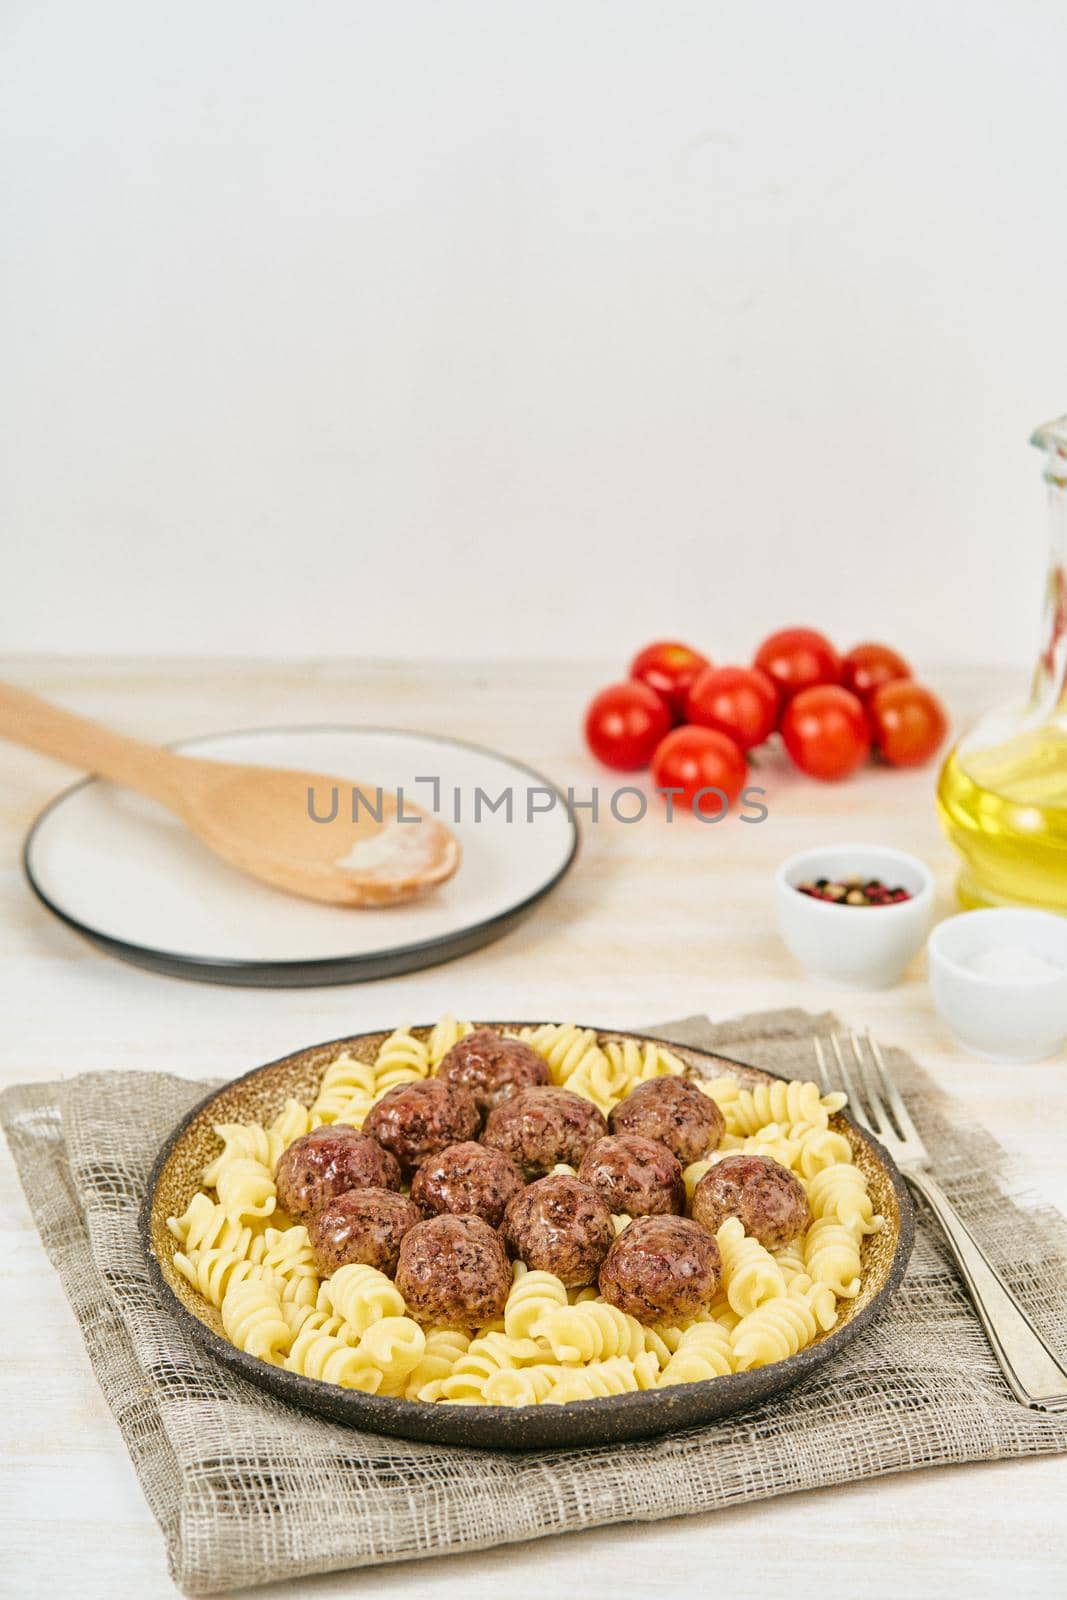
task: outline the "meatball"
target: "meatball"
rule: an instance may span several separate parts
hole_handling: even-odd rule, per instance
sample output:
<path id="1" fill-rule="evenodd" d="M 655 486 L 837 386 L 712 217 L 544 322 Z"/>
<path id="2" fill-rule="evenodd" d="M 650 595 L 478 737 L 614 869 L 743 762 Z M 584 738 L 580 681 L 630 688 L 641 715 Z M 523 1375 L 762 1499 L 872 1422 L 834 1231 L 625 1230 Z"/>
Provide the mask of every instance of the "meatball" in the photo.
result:
<path id="1" fill-rule="evenodd" d="M 397 1160 L 375 1140 L 347 1124 L 336 1123 L 315 1129 L 291 1143 L 279 1158 L 274 1175 L 278 1199 L 283 1209 L 298 1221 L 306 1221 L 334 1198 L 353 1189 L 370 1187 L 400 1189 L 401 1175 Z"/>
<path id="2" fill-rule="evenodd" d="M 325 1277 L 347 1264 L 366 1264 L 391 1276 L 395 1270 L 401 1242 L 405 1233 L 421 1219 L 420 1211 L 410 1200 L 393 1190 L 371 1187 L 349 1191 L 328 1202 L 312 1219 L 308 1229 L 318 1271 Z"/>
<path id="3" fill-rule="evenodd" d="M 692 1082 L 682 1077 L 664 1076 L 639 1084 L 609 1115 L 609 1126 L 612 1133 L 623 1135 L 637 1135 L 658 1141 L 667 1146 L 685 1167 L 719 1146 L 725 1127 L 725 1119 L 718 1105 Z"/>
<path id="4" fill-rule="evenodd" d="M 506 1153 L 469 1141 L 450 1146 L 423 1162 L 416 1172 L 411 1184 L 411 1198 L 425 1215 L 444 1213 L 479 1216 L 493 1227 L 499 1227 L 508 1203 L 524 1186 L 522 1171 Z"/>
<path id="5" fill-rule="evenodd" d="M 432 1078 L 394 1086 L 373 1106 L 364 1123 L 364 1130 L 395 1156 L 403 1171 L 410 1173 L 424 1160 L 455 1143 L 475 1138 L 480 1126 L 480 1115 L 471 1094 L 460 1085 Z"/>
<path id="6" fill-rule="evenodd" d="M 628 1213 L 632 1216 L 669 1213 L 680 1214 L 684 1209 L 685 1187 L 681 1166 L 676 1156 L 664 1145 L 654 1140 L 633 1135 L 603 1137 L 587 1150 L 578 1170 L 578 1177 L 599 1192 L 613 1213 Z"/>
<path id="7" fill-rule="evenodd" d="M 630 1223 L 612 1244 L 600 1268 L 598 1281 L 601 1294 L 609 1303 L 647 1323 L 665 1318 L 678 1319 L 691 1317 L 709 1305 L 721 1281 L 721 1260 L 717 1240 L 692 1221 L 674 1216 L 642 1216 Z"/>
<path id="8" fill-rule="evenodd" d="M 807 1195 L 799 1179 L 790 1171 L 773 1160 L 759 1155 L 738 1154 L 725 1157 L 710 1168 L 696 1185 L 691 1204 L 691 1214 L 694 1220 L 711 1233 L 715 1233 L 726 1217 L 737 1216 L 747 1232 L 770 1250 L 783 1245 L 810 1226 L 812 1218 Z"/>
<path id="9" fill-rule="evenodd" d="M 570 1175 L 550 1175 L 524 1188 L 508 1204 L 504 1221 L 504 1236 L 509 1249 L 529 1267 L 555 1274 L 566 1285 L 576 1287 L 594 1282 L 599 1266 L 615 1237 L 611 1213 L 605 1201 L 592 1188 Z"/>
<path id="10" fill-rule="evenodd" d="M 405 1235 L 401 1243 L 395 1281 L 410 1314 L 422 1322 L 477 1327 L 501 1315 L 512 1283 L 510 1264 L 500 1234 L 479 1217 L 444 1214 L 417 1223 Z"/>
<path id="11" fill-rule="evenodd" d="M 559 1162 L 577 1166 L 589 1145 L 607 1132 L 607 1124 L 600 1110 L 589 1101 L 562 1088 L 551 1086 L 539 1086 L 525 1089 L 503 1101 L 489 1114 L 482 1137 L 483 1144 L 505 1151 L 529 1173 L 544 1174 Z"/>
<path id="12" fill-rule="evenodd" d="M 436 1075 L 446 1081 L 462 1084 L 472 1095 L 483 1113 L 524 1088 L 549 1083 L 548 1066 L 541 1056 L 520 1040 L 501 1036 L 489 1028 L 479 1028 L 457 1042 L 441 1061 Z"/>

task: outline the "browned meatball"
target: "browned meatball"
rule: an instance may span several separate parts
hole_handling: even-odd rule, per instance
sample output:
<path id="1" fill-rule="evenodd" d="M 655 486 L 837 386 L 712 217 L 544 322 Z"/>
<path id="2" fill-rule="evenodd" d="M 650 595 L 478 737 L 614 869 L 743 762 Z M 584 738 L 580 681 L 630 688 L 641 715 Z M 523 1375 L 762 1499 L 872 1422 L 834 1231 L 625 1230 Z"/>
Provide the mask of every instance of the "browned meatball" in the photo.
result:
<path id="1" fill-rule="evenodd" d="M 526 1187 L 509 1202 L 504 1221 L 504 1238 L 511 1251 L 530 1268 L 554 1273 L 568 1287 L 592 1283 L 603 1258 L 615 1237 L 612 1216 L 607 1204 L 592 1188 L 569 1175 L 550 1175 Z"/>
<path id="2" fill-rule="evenodd" d="M 291 1143 L 277 1162 L 275 1181 L 279 1203 L 294 1219 L 305 1221 L 338 1195 L 353 1189 L 370 1187 L 400 1189 L 401 1175 L 396 1159 L 375 1140 L 347 1124 L 337 1123 L 315 1129 Z"/>
<path id="3" fill-rule="evenodd" d="M 598 1281 L 601 1294 L 609 1303 L 647 1323 L 662 1319 L 691 1317 L 710 1304 L 721 1279 L 721 1258 L 716 1240 L 694 1222 L 675 1216 L 642 1216 L 630 1223 L 612 1244 L 600 1268 Z"/>
<path id="4" fill-rule="evenodd" d="M 420 1211 L 410 1200 L 393 1190 L 373 1187 L 349 1191 L 333 1199 L 312 1218 L 308 1230 L 319 1272 L 325 1276 L 348 1264 L 366 1264 L 391 1275 L 395 1270 L 401 1242 L 405 1233 L 421 1219 Z"/>
<path id="5" fill-rule="evenodd" d="M 461 1084 L 470 1091 L 483 1114 L 523 1088 L 549 1083 L 548 1066 L 541 1056 L 520 1040 L 501 1036 L 489 1028 L 480 1028 L 458 1041 L 438 1065 L 437 1076 L 447 1081 Z"/>
<path id="6" fill-rule="evenodd" d="M 725 1157 L 710 1168 L 697 1185 L 691 1202 L 691 1216 L 705 1229 L 714 1234 L 728 1216 L 740 1218 L 746 1232 L 771 1250 L 783 1245 L 810 1226 L 812 1218 L 807 1195 L 799 1179 L 790 1171 L 773 1160 L 759 1155 L 739 1154 Z"/>
<path id="7" fill-rule="evenodd" d="M 579 1178 L 600 1193 L 613 1213 L 625 1212 L 633 1216 L 670 1213 L 679 1214 L 684 1210 L 685 1187 L 681 1166 L 676 1156 L 664 1145 L 654 1140 L 633 1135 L 603 1137 L 587 1150 L 578 1171 Z"/>
<path id="8" fill-rule="evenodd" d="M 529 1173 L 544 1174 L 559 1162 L 577 1166 L 590 1144 L 607 1132 L 607 1124 L 600 1110 L 589 1101 L 562 1088 L 551 1086 L 540 1086 L 523 1090 L 500 1103 L 489 1115 L 482 1137 L 483 1143 L 505 1151 Z"/>
<path id="9" fill-rule="evenodd" d="M 480 1127 L 480 1115 L 471 1094 L 460 1085 L 431 1078 L 394 1086 L 374 1105 L 364 1122 L 364 1130 L 394 1155 L 404 1172 L 411 1172 L 424 1160 L 452 1144 L 474 1138 Z"/>
<path id="10" fill-rule="evenodd" d="M 450 1146 L 423 1162 L 416 1172 L 411 1184 L 411 1198 L 426 1216 L 442 1213 L 479 1216 L 493 1227 L 499 1227 L 508 1203 L 524 1186 L 523 1173 L 509 1155 L 472 1140 Z"/>
<path id="11" fill-rule="evenodd" d="M 685 1167 L 718 1147 L 725 1129 L 725 1118 L 716 1102 L 703 1093 L 690 1081 L 682 1077 L 664 1076 L 640 1084 L 614 1108 L 609 1117 L 611 1133 L 639 1135 L 665 1144 Z"/>
<path id="12" fill-rule="evenodd" d="M 423 1322 L 440 1322 L 475 1328 L 501 1315 L 513 1280 L 510 1265 L 500 1234 L 479 1217 L 444 1214 L 417 1223 L 403 1236 L 395 1280 L 410 1315 Z"/>

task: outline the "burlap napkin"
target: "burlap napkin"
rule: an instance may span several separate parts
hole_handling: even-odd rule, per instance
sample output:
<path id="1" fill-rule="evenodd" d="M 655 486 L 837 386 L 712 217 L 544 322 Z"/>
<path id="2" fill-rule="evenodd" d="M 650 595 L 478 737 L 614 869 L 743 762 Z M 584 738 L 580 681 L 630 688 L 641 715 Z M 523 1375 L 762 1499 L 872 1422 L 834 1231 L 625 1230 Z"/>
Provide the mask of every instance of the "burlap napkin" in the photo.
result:
<path id="1" fill-rule="evenodd" d="M 17 1086 L 0 1097 L 0 1112 L 44 1246 L 66 1288 L 96 1373 L 165 1538 L 172 1575 L 181 1588 L 198 1595 L 322 1571 L 463 1551 L 619 1521 L 655 1519 L 934 1464 L 1054 1452 L 1067 1448 L 1067 1417 L 1032 1413 L 1012 1400 L 936 1231 L 922 1220 L 907 1279 L 885 1316 L 812 1379 L 763 1407 L 698 1430 L 647 1443 L 537 1455 L 452 1450 L 355 1432 L 303 1415 L 225 1373 L 179 1331 L 152 1291 L 138 1241 L 136 1218 L 154 1153 L 176 1121 L 209 1086 L 152 1073 L 101 1073 L 53 1084 Z M 1020 1209 L 997 1186 L 1004 1154 L 986 1133 L 950 1118 L 928 1077 L 907 1057 L 893 1051 L 890 1062 L 928 1144 L 941 1180 L 1047 1336 L 1067 1355 L 1067 1226 L 1059 1214 Z M 711 1047 L 792 1075 L 811 1075 L 811 1033 L 833 1021 L 794 1011 L 745 1017 L 715 1027 L 702 1017 L 650 1029 L 683 1043 Z"/>

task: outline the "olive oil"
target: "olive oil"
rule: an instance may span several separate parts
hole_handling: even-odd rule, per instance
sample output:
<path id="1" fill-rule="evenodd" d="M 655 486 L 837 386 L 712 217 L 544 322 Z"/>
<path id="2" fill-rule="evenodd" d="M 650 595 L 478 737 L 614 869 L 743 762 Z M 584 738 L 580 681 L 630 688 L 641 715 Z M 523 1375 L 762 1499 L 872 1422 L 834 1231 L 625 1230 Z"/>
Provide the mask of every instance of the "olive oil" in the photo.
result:
<path id="1" fill-rule="evenodd" d="M 1044 476 L 1048 489 L 1050 545 L 1041 640 L 1028 701 L 990 712 L 952 751 L 941 772 L 937 799 L 941 825 L 965 861 L 958 883 L 959 898 L 967 906 L 1023 904 L 1067 914 L 1067 419 L 1066 415 L 1037 429 L 1030 441 L 1044 453 Z"/>
<path id="2" fill-rule="evenodd" d="M 960 901 L 967 907 L 1006 904 L 1033 905 L 1067 914 L 1067 731 L 1053 723 L 997 747 L 968 751 L 969 740 L 952 752 L 942 771 L 937 796 L 941 824 L 965 862 L 957 885 Z"/>

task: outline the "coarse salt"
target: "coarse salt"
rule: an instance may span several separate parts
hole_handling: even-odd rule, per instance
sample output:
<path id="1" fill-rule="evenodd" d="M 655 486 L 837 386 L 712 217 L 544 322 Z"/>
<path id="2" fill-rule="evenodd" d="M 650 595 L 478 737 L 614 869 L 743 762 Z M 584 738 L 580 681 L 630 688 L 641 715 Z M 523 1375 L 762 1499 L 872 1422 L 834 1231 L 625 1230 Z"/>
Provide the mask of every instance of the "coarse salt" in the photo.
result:
<path id="1" fill-rule="evenodd" d="M 980 949 L 965 959 L 963 964 L 971 971 L 981 976 L 1002 979 L 1052 977 L 1063 974 L 1064 968 L 1024 946 L 1006 945 L 992 945 Z"/>

